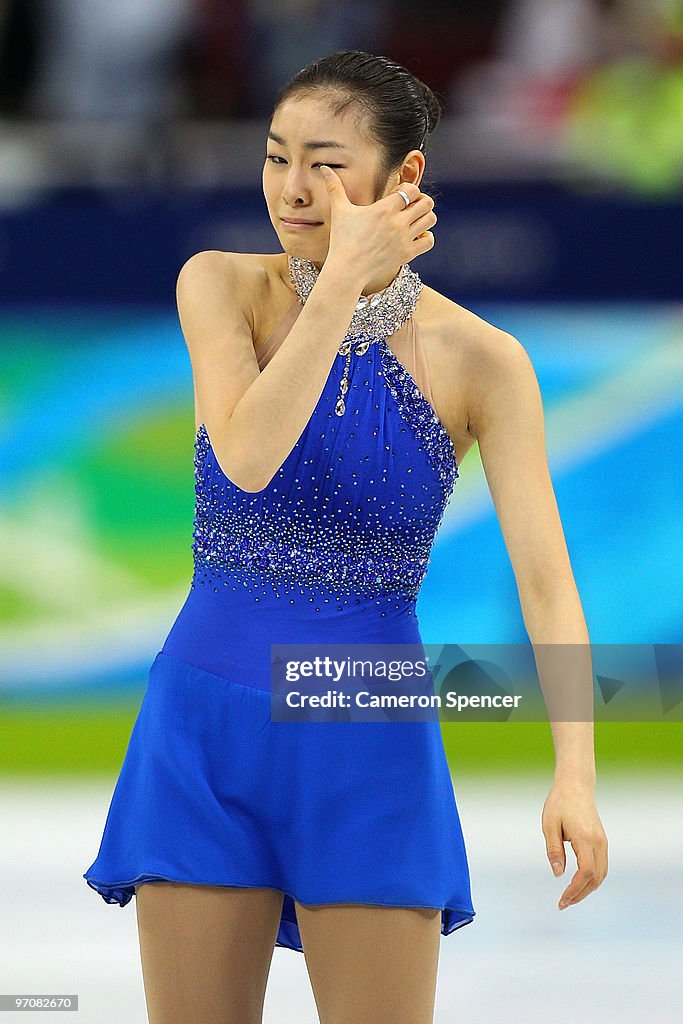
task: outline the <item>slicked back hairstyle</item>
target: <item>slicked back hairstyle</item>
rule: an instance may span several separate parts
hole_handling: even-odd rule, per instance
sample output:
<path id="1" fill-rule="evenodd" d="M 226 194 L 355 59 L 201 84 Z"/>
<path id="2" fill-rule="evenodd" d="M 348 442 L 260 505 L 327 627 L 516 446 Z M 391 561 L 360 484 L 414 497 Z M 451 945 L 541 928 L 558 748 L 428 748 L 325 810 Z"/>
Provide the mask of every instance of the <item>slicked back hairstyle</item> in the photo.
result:
<path id="1" fill-rule="evenodd" d="M 333 114 L 338 115 L 355 106 L 357 110 L 356 125 L 359 131 L 380 149 L 381 155 L 378 179 L 375 183 L 375 198 L 379 198 L 384 190 L 388 176 L 399 169 L 407 153 L 415 148 L 425 153 L 428 139 L 438 125 L 443 110 L 436 94 L 405 67 L 385 57 L 356 50 L 339 51 L 315 61 L 300 70 L 279 92 L 274 103 L 273 115 L 285 100 L 307 96 L 322 92 Z"/>

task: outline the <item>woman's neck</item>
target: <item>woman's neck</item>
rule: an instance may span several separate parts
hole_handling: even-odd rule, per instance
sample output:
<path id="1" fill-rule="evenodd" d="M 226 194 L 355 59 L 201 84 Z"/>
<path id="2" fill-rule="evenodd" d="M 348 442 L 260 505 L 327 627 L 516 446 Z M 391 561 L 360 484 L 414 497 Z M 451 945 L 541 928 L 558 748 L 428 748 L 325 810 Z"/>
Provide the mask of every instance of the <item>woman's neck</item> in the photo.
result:
<path id="1" fill-rule="evenodd" d="M 383 278 L 376 278 L 366 284 L 361 294 L 367 296 L 372 295 L 383 290 L 388 287 L 397 276 L 401 269 L 400 264 L 390 276 Z M 311 261 L 319 272 L 323 264 L 317 261 Z"/>

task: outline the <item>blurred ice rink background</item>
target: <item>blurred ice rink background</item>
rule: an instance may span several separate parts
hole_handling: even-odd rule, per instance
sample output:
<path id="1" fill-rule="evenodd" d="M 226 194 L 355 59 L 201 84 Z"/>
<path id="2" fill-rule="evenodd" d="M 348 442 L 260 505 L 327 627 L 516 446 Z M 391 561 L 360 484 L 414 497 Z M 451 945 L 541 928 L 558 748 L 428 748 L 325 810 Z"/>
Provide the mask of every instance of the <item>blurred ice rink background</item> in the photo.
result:
<path id="1" fill-rule="evenodd" d="M 603 1024 L 678 1024 L 683 987 L 680 970 L 683 905 L 680 880 L 680 853 L 683 841 L 683 803 L 679 774 L 613 776 L 598 784 L 598 802 L 610 843 L 610 873 L 600 889 L 575 906 L 559 912 L 556 902 L 575 868 L 569 846 L 565 875 L 556 879 L 548 866 L 539 816 L 548 789 L 542 776 L 482 781 L 472 774 L 455 778 L 456 796 L 471 860 L 473 897 L 478 914 L 473 923 L 442 938 L 435 1024 L 526 1024 L 538 1021 L 571 1024 L 578 1018 Z M 0 785 L 4 841 L 0 848 L 3 889 L 3 953 L 0 976 L 2 992 L 78 993 L 78 1019 L 93 1024 L 146 1021 L 134 902 L 123 908 L 107 905 L 80 881 L 81 860 L 99 826 L 103 803 L 112 795 L 109 783 L 52 781 L 48 784 L 23 781 Z M 264 1024 L 318 1024 L 303 954 L 275 948 L 264 1013 Z M 54 1021 L 56 1013 L 37 1013 L 31 1019 Z M 7 1012 L 8 1021 L 23 1019 L 19 1013 Z"/>

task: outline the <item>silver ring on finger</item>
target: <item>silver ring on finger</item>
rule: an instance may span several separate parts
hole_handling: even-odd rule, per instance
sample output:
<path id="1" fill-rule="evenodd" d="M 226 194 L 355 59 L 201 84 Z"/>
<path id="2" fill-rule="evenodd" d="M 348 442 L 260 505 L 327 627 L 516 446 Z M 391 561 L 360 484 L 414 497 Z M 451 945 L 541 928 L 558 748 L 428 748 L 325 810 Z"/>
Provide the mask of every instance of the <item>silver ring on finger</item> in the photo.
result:
<path id="1" fill-rule="evenodd" d="M 398 188 L 397 193 L 402 196 L 405 202 L 406 207 L 411 204 L 411 200 L 407 193 L 403 190 L 399 189 Z"/>

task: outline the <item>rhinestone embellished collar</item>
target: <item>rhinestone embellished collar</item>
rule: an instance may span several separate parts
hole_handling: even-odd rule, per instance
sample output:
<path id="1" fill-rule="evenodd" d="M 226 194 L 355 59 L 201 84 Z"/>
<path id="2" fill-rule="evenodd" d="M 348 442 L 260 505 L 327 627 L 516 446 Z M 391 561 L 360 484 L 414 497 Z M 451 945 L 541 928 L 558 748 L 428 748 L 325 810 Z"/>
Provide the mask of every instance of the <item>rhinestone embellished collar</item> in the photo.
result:
<path id="1" fill-rule="evenodd" d="M 352 348 L 356 355 L 363 355 L 372 343 L 390 336 L 409 319 L 414 312 L 423 284 L 418 274 L 412 270 L 408 264 L 403 264 L 392 282 L 384 289 L 378 292 L 360 296 L 338 354 L 347 358 L 340 384 L 340 392 L 335 408 L 336 415 L 342 416 L 345 411 L 344 397 L 348 389 L 348 377 Z M 289 276 L 303 305 L 314 287 L 320 272 L 312 260 L 288 255 Z"/>
<path id="2" fill-rule="evenodd" d="M 418 274 L 412 270 L 408 264 L 403 264 L 392 282 L 384 289 L 368 296 L 360 295 L 346 337 L 354 337 L 360 333 L 370 333 L 376 338 L 391 336 L 413 313 L 423 284 Z M 299 257 L 288 256 L 290 278 L 302 303 L 306 301 L 320 273 L 319 268 L 310 260 Z"/>

